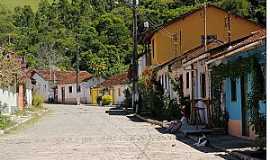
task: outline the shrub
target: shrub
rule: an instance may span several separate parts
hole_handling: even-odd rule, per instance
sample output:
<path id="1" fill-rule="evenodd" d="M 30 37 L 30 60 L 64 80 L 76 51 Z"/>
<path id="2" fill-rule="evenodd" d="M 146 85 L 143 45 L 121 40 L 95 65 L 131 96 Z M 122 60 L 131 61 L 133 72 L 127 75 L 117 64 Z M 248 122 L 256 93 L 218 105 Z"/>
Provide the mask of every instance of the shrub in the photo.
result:
<path id="1" fill-rule="evenodd" d="M 102 105 L 108 105 L 112 103 L 112 96 L 108 95 L 106 95 L 102 97 Z"/>
<path id="2" fill-rule="evenodd" d="M 165 119 L 170 121 L 172 120 L 176 120 L 181 118 L 181 110 L 178 104 L 177 105 L 177 101 L 174 99 L 171 100 L 169 99 L 165 106 L 167 106 L 163 109 L 165 109 Z"/>
<path id="3" fill-rule="evenodd" d="M 35 94 L 34 93 L 32 103 L 33 107 L 38 108 L 43 108 L 43 106 L 44 100 L 42 96 Z"/>
<path id="4" fill-rule="evenodd" d="M 0 115 L 0 129 L 4 129 L 7 128 L 12 125 L 12 121 L 7 117 L 2 115 Z"/>

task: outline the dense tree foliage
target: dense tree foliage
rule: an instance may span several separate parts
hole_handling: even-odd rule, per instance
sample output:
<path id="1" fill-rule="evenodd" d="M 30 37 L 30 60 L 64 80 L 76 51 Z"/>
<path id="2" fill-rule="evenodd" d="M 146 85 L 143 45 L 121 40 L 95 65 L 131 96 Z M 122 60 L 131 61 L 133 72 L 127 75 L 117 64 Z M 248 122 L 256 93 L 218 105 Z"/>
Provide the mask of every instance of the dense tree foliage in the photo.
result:
<path id="1" fill-rule="evenodd" d="M 132 47 L 132 11 L 126 0 L 58 0 L 51 3 L 46 0 L 42 0 L 36 12 L 33 12 L 31 7 L 27 6 L 15 8 L 15 12 L 10 12 L 0 5 L 0 43 L 2 47 L 14 49 L 17 53 L 26 57 L 32 68 L 41 68 L 56 67 L 62 69 L 71 69 L 75 67 L 76 57 L 76 53 L 80 54 L 80 68 L 95 74 L 110 75 L 121 71 L 127 69 L 131 59 Z M 156 29 L 162 24 L 176 17 L 201 5 L 205 0 L 144 0 L 140 1 L 139 12 L 139 35 L 147 30 L 142 26 L 145 21 L 150 22 L 150 29 Z M 266 15 L 265 0 L 209 0 L 208 3 L 213 3 L 226 9 L 237 13 L 264 24 Z"/>

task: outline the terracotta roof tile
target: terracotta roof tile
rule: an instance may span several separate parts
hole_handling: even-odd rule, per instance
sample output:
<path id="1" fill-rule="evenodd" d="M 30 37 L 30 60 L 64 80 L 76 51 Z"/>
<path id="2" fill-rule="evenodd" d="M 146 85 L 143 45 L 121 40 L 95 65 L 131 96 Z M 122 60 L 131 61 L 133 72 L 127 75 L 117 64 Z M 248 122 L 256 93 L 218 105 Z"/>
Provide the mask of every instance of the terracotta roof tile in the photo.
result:
<path id="1" fill-rule="evenodd" d="M 54 80 L 58 82 L 58 84 L 72 84 L 76 83 L 76 71 L 59 71 L 41 70 L 37 70 L 34 72 L 38 74 L 42 77 L 47 81 L 52 81 Z M 86 71 L 80 71 L 79 76 L 79 82 L 82 82 L 91 78 L 92 76 L 91 74 Z"/>
<path id="2" fill-rule="evenodd" d="M 125 72 L 123 73 L 117 74 L 112 76 L 103 82 L 99 85 L 96 87 L 110 87 L 116 85 L 120 85 L 127 84 L 129 82 L 128 73 L 129 72 Z"/>
<path id="3" fill-rule="evenodd" d="M 211 59 L 215 58 L 219 56 L 234 50 L 238 48 L 240 48 L 252 43 L 262 40 L 266 39 L 266 30 L 264 29 L 256 31 L 255 31 L 250 34 L 250 35 L 235 41 L 231 42 L 231 45 L 230 45 L 227 43 L 219 47 L 213 49 L 209 51 L 211 54 Z"/>

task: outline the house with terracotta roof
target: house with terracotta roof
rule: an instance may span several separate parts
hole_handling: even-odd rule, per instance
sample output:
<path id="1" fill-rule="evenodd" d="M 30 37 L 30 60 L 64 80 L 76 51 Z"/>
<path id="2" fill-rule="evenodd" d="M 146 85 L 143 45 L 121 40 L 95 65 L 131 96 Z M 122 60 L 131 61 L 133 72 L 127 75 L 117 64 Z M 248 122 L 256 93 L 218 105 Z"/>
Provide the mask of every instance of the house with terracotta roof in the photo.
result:
<path id="1" fill-rule="evenodd" d="M 76 83 L 77 81 L 76 72 L 70 71 L 70 72 L 63 74 L 62 80 L 58 82 L 57 86 L 58 96 L 58 101 L 59 103 L 68 104 L 76 104 L 77 102 L 77 95 L 80 99 L 80 103 L 86 104 L 90 103 L 90 95 L 89 97 L 90 90 L 90 86 L 89 79 L 90 81 L 92 77 L 93 78 L 92 74 L 91 74 L 86 71 L 81 71 L 79 74 L 79 79 L 78 77 L 79 85 L 77 90 Z"/>
<path id="2" fill-rule="evenodd" d="M 217 46 L 244 38 L 248 36 L 253 32 L 259 30 L 264 29 L 264 27 L 254 22 L 215 6 L 210 4 L 198 8 L 176 18 L 163 25 L 159 28 L 146 34 L 145 39 L 146 45 L 148 49 L 148 53 L 146 53 L 150 59 L 152 68 L 158 68 L 155 70 L 160 70 L 157 77 L 161 82 L 164 88 L 169 95 L 172 94 L 169 71 L 171 62 L 184 56 L 191 56 L 196 57 L 203 51 L 217 47 Z M 192 83 L 192 77 L 199 77 L 199 73 L 195 72 L 191 65 L 187 67 L 181 67 L 181 61 L 176 68 L 181 69 L 177 72 L 181 73 L 183 81 L 183 91 L 185 96 L 192 98 L 192 96 L 196 94 L 191 86 L 197 81 L 195 79 Z"/>
<path id="3" fill-rule="evenodd" d="M 93 76 L 89 73 L 86 71 L 80 71 L 78 81 L 79 81 L 78 94 L 77 93 L 76 86 L 77 78 L 76 71 L 64 71 L 42 70 L 36 70 L 32 72 L 32 77 L 35 81 L 35 86 L 34 88 L 36 92 L 44 98 L 45 102 L 63 103 L 64 105 L 65 103 L 72 104 L 76 104 L 77 100 L 76 101 L 77 95 L 78 95 L 80 99 L 81 103 L 89 103 L 90 101 L 89 95 L 90 89 L 88 82 Z"/>
<path id="4" fill-rule="evenodd" d="M 203 124 L 209 126 L 214 126 L 218 124 L 217 119 L 222 119 L 223 112 L 219 110 L 220 115 L 213 111 L 216 109 L 230 107 L 223 104 L 213 107 L 213 87 L 211 79 L 211 69 L 208 64 L 210 63 L 220 63 L 219 59 L 211 58 L 216 56 L 223 55 L 229 51 L 239 54 L 246 54 L 232 48 L 237 48 L 240 46 L 248 48 L 252 40 L 257 39 L 254 37 L 264 37 L 260 35 L 265 29 L 265 27 L 261 25 L 237 15 L 212 5 L 206 5 L 182 15 L 163 25 L 159 28 L 146 34 L 145 39 L 148 50 L 147 55 L 151 57 L 151 66 L 149 68 L 155 72 L 156 78 L 160 82 L 164 89 L 166 95 L 172 99 L 176 99 L 180 96 L 173 89 L 174 87 L 171 81 L 174 80 L 178 83 L 180 90 L 183 96 L 189 98 L 191 104 L 189 107 L 190 113 L 188 118 L 190 124 Z M 235 136 L 240 134 L 231 134 Z"/>
<path id="5" fill-rule="evenodd" d="M 123 73 L 117 74 L 110 77 L 95 87 L 91 89 L 90 94 L 91 92 L 91 104 L 97 104 L 97 97 L 99 96 L 110 95 L 112 96 L 113 104 L 118 105 L 123 103 L 125 99 L 125 91 L 128 87 L 129 82 L 128 73 L 129 72 L 125 72 Z"/>

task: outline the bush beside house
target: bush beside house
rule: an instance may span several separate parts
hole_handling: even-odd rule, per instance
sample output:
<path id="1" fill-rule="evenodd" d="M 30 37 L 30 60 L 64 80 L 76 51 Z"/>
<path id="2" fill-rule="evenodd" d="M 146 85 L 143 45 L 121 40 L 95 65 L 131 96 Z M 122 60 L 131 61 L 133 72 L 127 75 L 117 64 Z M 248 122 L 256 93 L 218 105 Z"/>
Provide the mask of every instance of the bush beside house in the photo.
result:
<path id="1" fill-rule="evenodd" d="M 43 97 L 35 93 L 33 96 L 32 104 L 34 108 L 38 108 L 39 109 L 43 108 L 43 105 L 44 101 Z"/>
<path id="2" fill-rule="evenodd" d="M 9 117 L 2 115 L 0 115 L 0 129 L 4 129 L 10 127 L 13 123 L 9 118 Z"/>
<path id="3" fill-rule="evenodd" d="M 104 95 L 102 98 L 102 105 L 110 105 L 111 104 L 113 100 L 112 101 L 112 96 L 110 95 Z"/>

